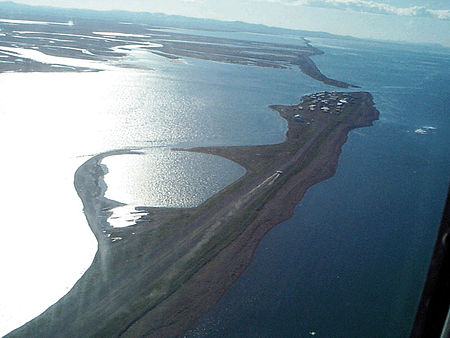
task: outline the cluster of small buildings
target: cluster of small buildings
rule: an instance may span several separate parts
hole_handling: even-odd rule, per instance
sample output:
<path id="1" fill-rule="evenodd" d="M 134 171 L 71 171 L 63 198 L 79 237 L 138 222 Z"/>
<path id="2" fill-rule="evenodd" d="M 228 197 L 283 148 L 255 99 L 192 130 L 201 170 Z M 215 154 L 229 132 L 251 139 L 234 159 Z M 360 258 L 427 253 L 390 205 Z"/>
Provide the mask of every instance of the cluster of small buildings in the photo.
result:
<path id="1" fill-rule="evenodd" d="M 335 114 L 339 115 L 347 104 L 351 104 L 355 101 L 349 94 L 345 94 L 334 92 L 322 92 L 303 97 L 302 103 L 298 105 L 296 110 L 300 112 L 305 112 L 309 111 L 311 112 L 320 111 L 324 113 Z M 305 122 L 301 114 L 297 114 L 293 117 L 300 122 Z"/>

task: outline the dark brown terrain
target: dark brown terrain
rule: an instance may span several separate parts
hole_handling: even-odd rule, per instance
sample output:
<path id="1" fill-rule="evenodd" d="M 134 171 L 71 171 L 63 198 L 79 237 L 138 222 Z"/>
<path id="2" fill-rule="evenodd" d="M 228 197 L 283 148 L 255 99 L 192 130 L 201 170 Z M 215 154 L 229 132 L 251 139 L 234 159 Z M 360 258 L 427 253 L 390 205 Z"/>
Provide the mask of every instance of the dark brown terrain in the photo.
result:
<path id="1" fill-rule="evenodd" d="M 196 208 L 184 209 L 140 208 L 150 214 L 135 225 L 125 228 L 108 228 L 97 221 L 108 210 L 112 201 L 105 200 L 99 182 L 102 174 L 101 159 L 114 153 L 103 154 L 89 160 L 76 172 L 75 185 L 83 202 L 88 222 L 98 241 L 98 251 L 91 266 L 68 294 L 42 314 L 7 336 L 13 337 L 52 336 L 56 337 L 71 336 L 133 337 L 142 336 L 160 337 L 181 335 L 193 326 L 198 319 L 214 306 L 227 289 L 246 269 L 258 244 L 266 232 L 291 216 L 295 207 L 309 187 L 332 176 L 336 170 L 340 152 L 350 130 L 371 125 L 378 117 L 378 111 L 374 108 L 371 95 L 365 92 L 351 93 L 328 92 L 305 96 L 298 106 L 272 106 L 288 123 L 287 139 L 281 144 L 261 146 L 221 147 L 200 148 L 186 150 L 219 155 L 234 161 L 245 167 L 247 171 L 243 177 Z"/>

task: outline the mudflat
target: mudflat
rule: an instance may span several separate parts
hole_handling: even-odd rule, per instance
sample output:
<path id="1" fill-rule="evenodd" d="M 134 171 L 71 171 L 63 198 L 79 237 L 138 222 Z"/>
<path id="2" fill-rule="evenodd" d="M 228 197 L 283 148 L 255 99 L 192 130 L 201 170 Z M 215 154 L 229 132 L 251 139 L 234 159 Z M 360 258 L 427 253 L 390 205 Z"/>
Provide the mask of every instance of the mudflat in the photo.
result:
<path id="1" fill-rule="evenodd" d="M 198 207 L 189 209 L 139 208 L 148 213 L 136 225 L 125 228 L 112 228 L 98 222 L 99 214 L 108 212 L 111 200 L 92 208 L 93 203 L 100 201 L 104 193 L 101 183 L 101 157 L 92 159 L 77 171 L 75 185 L 83 203 L 89 224 L 99 243 L 97 254 L 91 266 L 68 294 L 38 317 L 12 332 L 7 336 L 128 336 L 179 336 L 193 326 L 199 318 L 214 306 L 227 289 L 246 269 L 259 242 L 272 227 L 289 218 L 309 187 L 332 176 L 336 170 L 341 149 L 350 130 L 371 125 L 379 115 L 368 92 L 325 92 L 304 96 L 300 104 L 293 106 L 272 106 L 289 124 L 284 143 L 272 145 L 229 147 L 213 147 L 176 150 L 207 153 L 225 157 L 243 166 L 247 170 L 245 175 Z"/>
<path id="2" fill-rule="evenodd" d="M 124 25 L 113 20 L 90 20 L 82 19 L 83 24 L 31 25 L 20 22 L 2 22 L 2 38 L 0 42 L 0 72 L 89 72 L 113 69 L 117 67 L 151 70 L 147 66 L 130 63 L 124 57 L 134 49 L 148 52 L 168 59 L 181 61 L 185 58 L 190 58 L 242 65 L 283 69 L 297 67 L 305 74 L 314 79 L 336 87 L 347 88 L 357 86 L 329 78 L 322 73 L 310 57 L 324 53 L 320 50 L 314 47 L 304 38 L 294 45 L 290 44 L 250 41 L 183 33 L 146 25 L 134 24 Z"/>

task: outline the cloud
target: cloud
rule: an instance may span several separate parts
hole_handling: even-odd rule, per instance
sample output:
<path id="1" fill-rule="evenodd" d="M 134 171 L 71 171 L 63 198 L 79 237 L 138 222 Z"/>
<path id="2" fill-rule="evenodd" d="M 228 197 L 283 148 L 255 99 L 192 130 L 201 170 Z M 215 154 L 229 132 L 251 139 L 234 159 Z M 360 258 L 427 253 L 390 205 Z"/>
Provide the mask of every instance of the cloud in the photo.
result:
<path id="1" fill-rule="evenodd" d="M 337 9 L 344 10 L 351 10 L 369 13 L 383 14 L 403 16 L 412 16 L 431 17 L 443 20 L 450 20 L 450 10 L 446 9 L 429 9 L 423 6 L 399 7 L 384 3 L 368 0 L 255 0 L 258 1 L 276 3 L 293 6 L 305 6 Z"/>
<path id="2" fill-rule="evenodd" d="M 434 10 L 428 9 L 427 12 L 436 17 L 439 19 L 444 20 L 450 20 L 450 10 Z"/>

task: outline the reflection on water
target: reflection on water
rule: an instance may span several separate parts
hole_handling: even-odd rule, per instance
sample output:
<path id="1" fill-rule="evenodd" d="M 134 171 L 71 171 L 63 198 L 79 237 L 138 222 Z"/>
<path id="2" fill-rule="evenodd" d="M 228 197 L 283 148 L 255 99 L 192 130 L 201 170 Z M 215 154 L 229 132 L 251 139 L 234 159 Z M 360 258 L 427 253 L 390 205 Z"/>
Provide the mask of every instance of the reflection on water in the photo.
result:
<path id="1" fill-rule="evenodd" d="M 72 26 L 73 24 L 73 22 L 72 21 L 66 22 L 53 22 L 47 21 L 27 20 L 23 20 L 7 19 L 1 18 L 0 21 L 1 22 L 17 24 L 23 24 L 42 25 L 63 25 Z"/>
<path id="2" fill-rule="evenodd" d="M 153 207 L 179 207 L 188 208 L 197 206 L 208 198 L 236 180 L 245 173 L 245 169 L 238 165 L 226 159 L 205 154 L 180 151 L 172 151 L 167 148 L 155 148 L 132 154 L 124 154 L 109 156 L 102 160 L 102 164 L 107 166 L 107 174 L 103 177 L 107 187 L 105 198 L 118 201 L 127 205 L 111 208 L 112 215 L 106 220 L 112 227 L 124 227 L 132 225 L 148 213 L 135 209 L 140 206 Z"/>
<path id="3" fill-rule="evenodd" d="M 123 206 L 116 207 L 110 210 L 112 213 L 110 217 L 108 217 L 107 222 L 113 227 L 117 228 L 121 227 L 125 227 L 133 225 L 142 217 L 143 217 L 149 214 L 146 212 L 135 209 L 141 205 L 125 205 Z"/>
<path id="4" fill-rule="evenodd" d="M 36 50 L 23 48 L 0 46 L 0 52 L 5 54 L 33 60 L 38 62 L 55 65 L 56 66 L 63 65 L 77 67 L 83 67 L 96 69 L 101 70 L 112 70 L 113 67 L 101 62 L 81 59 L 55 56 L 49 55 Z"/>
<path id="5" fill-rule="evenodd" d="M 212 195 L 244 174 L 244 168 L 226 159 L 205 154 L 182 151 L 174 151 L 164 148 L 148 149 L 142 154 L 125 154 L 106 157 L 102 162 L 109 169 L 104 179 L 107 186 L 105 197 L 109 199 L 116 200 L 123 203 L 154 207 L 195 207 Z"/>
<path id="6" fill-rule="evenodd" d="M 290 75 L 271 69 L 256 69 L 196 61 L 189 64 L 178 64 L 150 54 L 132 54 L 133 63 L 139 62 L 156 70 L 150 71 L 123 69 L 93 73 L 0 73 L 0 141 L 2 146 L 2 165 L 0 169 L 0 200 L 3 212 L 1 226 L 2 236 L 7 239 L 0 247 L 2 266 L 3 277 L 0 289 L 0 335 L 4 334 L 36 316 L 66 293 L 90 265 L 98 246 L 82 212 L 82 205 L 73 186 L 74 174 L 77 168 L 93 155 L 114 149 L 154 147 L 273 143 L 282 141 L 286 123 L 266 107 L 272 102 L 287 102 L 279 96 L 293 100 L 297 94 L 284 89 L 298 82 L 297 74 Z M 137 205 L 195 206 L 244 173 L 243 169 L 232 162 L 205 155 L 159 149 L 149 151 L 143 156 L 121 155 L 104 159 L 110 172 L 105 178 L 108 185 L 107 197 L 131 204 L 130 207 L 115 211 L 116 220 L 134 220 L 133 208 Z M 245 70 L 246 77 L 235 80 Z"/>
<path id="7" fill-rule="evenodd" d="M 166 133 L 157 126 L 165 125 L 170 113 L 160 116 L 162 111 L 157 105 L 164 105 L 169 112 L 172 98 L 170 84 L 148 72 L 120 71 L 113 72 L 91 73 L 13 73 L 0 75 L 1 98 L 0 103 L 0 141 L 3 145 L 0 175 L 2 214 L 1 229 L 3 237 L 9 239 L 0 246 L 3 278 L 0 289 L 0 334 L 4 334 L 37 315 L 65 294 L 86 270 L 95 255 L 97 244 L 82 213 L 82 205 L 73 186 L 74 171 L 92 154 L 122 147 L 145 144 L 150 137 L 158 144 L 159 140 L 175 137 L 170 130 Z M 178 131 L 182 136 L 183 130 L 178 127 Z"/>

